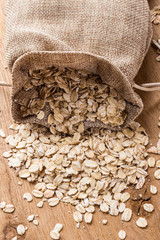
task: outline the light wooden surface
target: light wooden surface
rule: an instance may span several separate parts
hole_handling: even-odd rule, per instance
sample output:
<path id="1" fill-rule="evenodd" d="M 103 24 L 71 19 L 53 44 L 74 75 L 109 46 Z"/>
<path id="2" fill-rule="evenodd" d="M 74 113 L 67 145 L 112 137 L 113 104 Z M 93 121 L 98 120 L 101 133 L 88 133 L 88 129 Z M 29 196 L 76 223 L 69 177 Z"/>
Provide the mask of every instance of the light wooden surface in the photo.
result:
<path id="1" fill-rule="evenodd" d="M 18 237 L 18 239 L 35 240 L 49 240 L 50 238 L 49 233 L 57 222 L 64 223 L 64 228 L 61 234 L 62 240 L 118 240 L 118 231 L 124 229 L 127 233 L 127 240 L 160 240 L 160 181 L 154 179 L 153 176 L 154 169 L 149 171 L 151 182 L 158 187 L 159 193 L 151 198 L 151 202 L 155 205 L 155 212 L 146 216 L 149 226 L 144 230 L 138 228 L 135 223 L 138 218 L 134 212 L 132 221 L 128 223 L 122 223 L 120 217 L 113 217 L 101 213 L 96 210 L 92 225 L 81 224 L 80 230 L 78 230 L 72 216 L 73 206 L 61 204 L 54 208 L 50 208 L 45 203 L 43 209 L 39 209 L 36 207 L 37 199 L 30 203 L 27 203 L 22 197 L 24 192 L 31 192 L 33 185 L 24 180 L 23 182 L 23 186 L 17 186 L 18 179 L 15 174 L 14 170 L 9 168 L 7 161 L 1 157 L 0 160 L 0 202 L 5 201 L 9 203 L 13 203 L 16 207 L 14 214 L 6 214 L 0 211 L 0 240 L 11 240 L 16 234 L 16 226 L 21 223 L 29 228 L 24 237 Z M 158 138 L 158 134 L 159 130 L 157 124 L 159 114 L 160 96 L 160 92 L 148 93 L 139 92 L 144 102 L 144 110 L 138 120 L 145 128 L 153 144 L 155 144 Z M 156 55 L 156 51 L 151 47 L 147 55 L 136 79 L 136 83 L 152 82 L 156 82 L 160 81 L 160 63 L 155 62 Z M 6 134 L 9 134 L 8 126 L 12 123 L 11 110 L 10 112 L 11 100 L 11 89 L 7 87 L 0 87 L 0 128 L 3 128 Z M 0 0 L 0 80 L 11 84 L 11 75 L 7 69 L 4 69 L 6 65 L 4 43 L 4 35 L 5 5 L 6 0 Z M 33 223 L 28 223 L 27 218 L 30 214 L 39 214 L 39 226 L 34 226 Z M 158 26 L 154 26 L 154 39 L 160 38 L 160 25 Z M 8 149 L 8 148 L 4 141 L 0 138 L 0 154 Z M 150 4 L 151 8 L 156 5 L 160 4 L 160 0 L 150 0 Z M 108 221 L 107 225 L 103 225 L 98 222 L 107 217 Z M 85 225 L 85 230 L 81 227 Z M 128 202 L 126 206 L 130 206 Z"/>

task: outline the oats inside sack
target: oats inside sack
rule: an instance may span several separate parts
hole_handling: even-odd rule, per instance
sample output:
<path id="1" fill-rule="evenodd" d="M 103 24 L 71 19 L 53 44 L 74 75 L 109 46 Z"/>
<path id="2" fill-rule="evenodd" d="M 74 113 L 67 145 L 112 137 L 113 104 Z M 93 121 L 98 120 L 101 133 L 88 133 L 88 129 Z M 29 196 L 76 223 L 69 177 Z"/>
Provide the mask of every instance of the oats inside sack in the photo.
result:
<path id="1" fill-rule="evenodd" d="M 102 79 L 97 75 L 90 72 L 68 68 L 60 69 L 54 67 L 38 70 L 29 70 L 29 81 L 24 85 L 23 89 L 30 97 L 28 101 L 19 101 L 21 114 L 24 117 L 32 115 L 36 116 L 38 120 L 43 120 L 44 118 L 52 133 L 56 131 L 63 133 L 68 133 L 73 135 L 76 132 L 82 133 L 84 130 L 84 122 L 89 121 L 93 123 L 99 121 L 104 124 L 114 127 L 115 126 L 122 126 L 127 116 L 125 109 L 126 107 L 126 101 L 120 96 L 118 92 L 102 81 Z"/>

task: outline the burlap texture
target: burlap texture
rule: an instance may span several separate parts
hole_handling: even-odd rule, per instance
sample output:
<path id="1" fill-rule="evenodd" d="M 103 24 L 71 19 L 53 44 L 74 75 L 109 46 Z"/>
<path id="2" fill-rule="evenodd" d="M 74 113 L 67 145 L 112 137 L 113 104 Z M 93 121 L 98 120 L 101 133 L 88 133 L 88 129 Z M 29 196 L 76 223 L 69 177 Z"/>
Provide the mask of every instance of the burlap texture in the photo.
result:
<path id="1" fill-rule="evenodd" d="M 59 67 L 70 67 L 78 69 L 86 69 L 91 71 L 100 75 L 103 81 L 113 87 L 126 99 L 128 116 L 125 122 L 125 125 L 134 120 L 141 112 L 143 108 L 143 104 L 140 98 L 134 91 L 134 78 L 138 71 L 141 65 L 150 43 L 152 33 L 150 19 L 150 13 L 147 0 L 136 0 L 132 1 L 128 0 L 49 0 L 10 0 L 7 2 L 6 17 L 6 52 L 8 64 L 13 76 L 12 103 L 12 110 L 13 118 L 19 122 L 36 122 L 47 126 L 46 122 L 46 118 L 43 120 L 39 120 L 32 116 L 24 118 L 20 116 L 19 106 L 15 101 L 17 96 L 23 99 L 31 97 L 24 94 L 22 87 L 28 79 L 28 70 L 49 67 L 53 65 Z"/>

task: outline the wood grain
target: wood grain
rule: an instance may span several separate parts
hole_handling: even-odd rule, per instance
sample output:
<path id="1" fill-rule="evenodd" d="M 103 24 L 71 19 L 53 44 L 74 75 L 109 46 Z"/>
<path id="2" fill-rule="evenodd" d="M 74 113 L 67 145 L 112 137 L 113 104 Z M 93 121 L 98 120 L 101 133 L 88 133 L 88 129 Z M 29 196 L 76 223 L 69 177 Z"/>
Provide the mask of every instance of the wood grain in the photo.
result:
<path id="1" fill-rule="evenodd" d="M 11 240 L 16 234 L 16 226 L 21 223 L 29 228 L 24 237 L 18 237 L 18 239 L 35 240 L 49 240 L 50 238 L 49 233 L 57 222 L 64 223 L 64 229 L 61 234 L 62 240 L 104 240 L 108 239 L 113 240 L 118 240 L 118 231 L 124 229 L 127 233 L 127 240 L 160 240 L 160 181 L 154 179 L 153 176 L 154 169 L 149 171 L 149 175 L 152 183 L 158 187 L 159 191 L 157 195 L 152 197 L 151 201 L 155 207 L 154 213 L 146 216 L 149 226 L 144 230 L 138 228 L 135 223 L 138 217 L 134 214 L 131 222 L 127 223 L 123 223 L 120 221 L 120 217 L 113 217 L 96 211 L 92 225 L 82 224 L 79 230 L 77 228 L 72 216 L 73 208 L 69 205 L 60 204 L 55 208 L 49 208 L 46 203 L 42 209 L 36 208 L 37 199 L 30 203 L 27 203 L 22 197 L 24 192 L 31 192 L 33 186 L 26 181 L 23 181 L 23 186 L 17 186 L 18 179 L 15 174 L 14 170 L 9 168 L 7 161 L 1 157 L 0 162 L 0 201 L 5 201 L 9 203 L 13 203 L 16 207 L 14 214 L 6 214 L 0 211 L 0 240 Z M 149 136 L 152 143 L 155 144 L 158 138 L 158 134 L 159 130 L 157 124 L 159 114 L 160 100 L 160 92 L 138 92 L 142 98 L 144 103 L 144 109 L 141 115 L 137 120 L 144 126 Z M 136 78 L 136 83 L 152 82 L 156 82 L 160 81 L 160 64 L 155 61 L 157 55 L 155 50 L 151 47 L 138 74 Z M 12 122 L 10 107 L 11 105 L 11 89 L 8 87 L 0 87 L 0 128 L 4 129 L 7 136 L 10 133 L 8 127 Z M 6 64 L 4 42 L 4 34 L 5 30 L 4 26 L 5 16 L 5 4 L 6 0 L 1 0 L 0 3 L 0 80 L 11 84 L 11 75 L 8 69 L 5 68 Z M 29 214 L 39 214 L 39 227 L 35 226 L 31 223 L 26 222 Z M 160 25 L 158 26 L 154 26 L 154 39 L 160 38 Z M 7 150 L 8 147 L 3 140 L 1 140 L 0 153 Z M 156 5 L 160 4 L 160 0 L 150 0 L 150 4 L 151 8 Z M 106 226 L 99 223 L 103 218 L 107 218 L 108 222 Z M 130 206 L 128 202 L 126 206 Z M 85 229 L 81 228 L 84 225 Z"/>

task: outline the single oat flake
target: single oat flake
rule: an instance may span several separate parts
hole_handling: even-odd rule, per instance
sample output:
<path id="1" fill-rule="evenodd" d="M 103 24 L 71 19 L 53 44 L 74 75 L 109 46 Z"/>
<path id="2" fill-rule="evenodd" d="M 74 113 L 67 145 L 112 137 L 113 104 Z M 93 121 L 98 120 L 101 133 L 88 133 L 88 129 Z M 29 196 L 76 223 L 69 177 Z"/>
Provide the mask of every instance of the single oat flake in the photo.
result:
<path id="1" fill-rule="evenodd" d="M 77 206 L 76 204 L 76 210 L 80 212 L 81 213 L 85 213 L 86 211 L 82 204 L 78 204 Z"/>
<path id="2" fill-rule="evenodd" d="M 149 159 L 148 157 L 148 163 L 149 167 L 154 167 L 155 165 L 155 158 L 154 157 L 150 157 Z"/>
<path id="3" fill-rule="evenodd" d="M 38 226 L 39 225 L 39 221 L 36 219 L 34 219 L 33 222 L 34 225 Z"/>
<path id="4" fill-rule="evenodd" d="M 23 235 L 25 234 L 25 227 L 21 224 L 17 226 L 17 231 L 18 235 L 22 236 Z"/>
<path id="5" fill-rule="evenodd" d="M 81 213 L 77 211 L 78 212 L 73 212 L 73 217 L 76 222 L 82 222 L 82 214 Z"/>
<path id="6" fill-rule="evenodd" d="M 146 219 L 142 217 L 141 217 L 136 221 L 136 225 L 141 228 L 143 228 L 147 227 L 148 224 Z"/>
<path id="7" fill-rule="evenodd" d="M 37 203 L 37 207 L 42 208 L 44 203 L 43 201 L 40 201 Z"/>
<path id="8" fill-rule="evenodd" d="M 33 214 L 31 215 L 29 215 L 27 219 L 30 223 L 31 222 L 34 220 L 35 215 Z"/>
<path id="9" fill-rule="evenodd" d="M 51 198 L 48 200 L 49 206 L 53 207 L 57 205 L 59 203 L 59 199 L 57 198 Z"/>
<path id="10" fill-rule="evenodd" d="M 126 207 L 125 203 L 120 203 L 118 207 L 118 209 L 120 213 L 124 212 L 124 211 Z"/>
<path id="11" fill-rule="evenodd" d="M 23 198 L 27 200 L 29 202 L 31 202 L 33 199 L 31 194 L 29 193 L 24 193 L 23 196 Z"/>
<path id="12" fill-rule="evenodd" d="M 151 204 L 145 203 L 144 205 L 143 203 L 143 207 L 145 211 L 149 212 L 153 212 L 154 210 L 154 206 Z"/>
<path id="13" fill-rule="evenodd" d="M 35 188 L 32 192 L 32 195 L 37 198 L 42 198 L 44 194 L 40 191 L 39 190 L 35 190 Z"/>
<path id="14" fill-rule="evenodd" d="M 108 221 L 106 220 L 108 219 L 103 219 L 102 222 L 103 225 L 106 225 Z"/>
<path id="15" fill-rule="evenodd" d="M 91 223 L 92 221 L 92 217 L 93 217 L 92 213 L 86 212 L 84 215 L 84 219 L 86 223 Z"/>
<path id="16" fill-rule="evenodd" d="M 156 179 L 160 180 L 160 169 L 159 169 L 155 171 L 154 176 Z"/>
<path id="17" fill-rule="evenodd" d="M 109 207 L 106 203 L 102 203 L 100 206 L 100 209 L 102 212 L 106 212 L 105 213 L 109 211 Z"/>
<path id="18" fill-rule="evenodd" d="M 118 235 L 119 239 L 124 240 L 126 237 L 126 232 L 124 230 L 120 230 L 118 233 Z"/>
<path id="19" fill-rule="evenodd" d="M 150 191 L 153 195 L 156 194 L 157 194 L 157 187 L 153 185 L 150 185 Z"/>
<path id="20" fill-rule="evenodd" d="M 125 209 L 122 215 L 121 220 L 124 221 L 128 221 L 126 222 L 130 221 L 130 220 L 132 216 L 132 210 L 128 208 L 125 208 Z"/>

